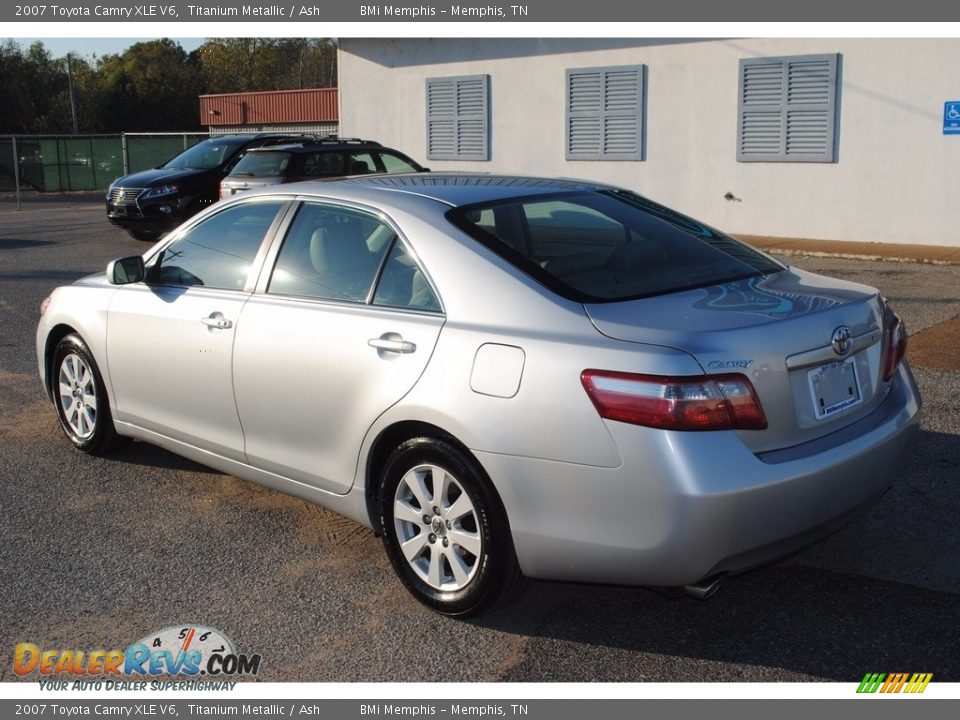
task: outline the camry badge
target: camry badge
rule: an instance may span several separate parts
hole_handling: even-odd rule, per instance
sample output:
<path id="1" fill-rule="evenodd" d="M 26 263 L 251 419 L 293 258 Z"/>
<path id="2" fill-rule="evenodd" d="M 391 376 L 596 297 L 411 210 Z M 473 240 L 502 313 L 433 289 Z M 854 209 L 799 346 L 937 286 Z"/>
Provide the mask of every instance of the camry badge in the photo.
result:
<path id="1" fill-rule="evenodd" d="M 844 355 L 848 353 L 852 344 L 852 336 L 849 327 L 845 326 L 839 326 L 833 331 L 831 339 L 831 345 L 837 355 Z"/>

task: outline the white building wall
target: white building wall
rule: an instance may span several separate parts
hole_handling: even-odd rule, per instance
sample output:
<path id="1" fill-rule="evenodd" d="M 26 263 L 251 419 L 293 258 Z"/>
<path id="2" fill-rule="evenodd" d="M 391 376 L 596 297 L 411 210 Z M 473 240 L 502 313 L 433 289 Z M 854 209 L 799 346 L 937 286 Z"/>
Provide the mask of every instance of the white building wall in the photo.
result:
<path id="1" fill-rule="evenodd" d="M 595 179 L 623 185 L 730 232 L 774 236 L 960 246 L 960 136 L 942 135 L 943 103 L 960 99 L 960 39 L 733 39 L 729 40 L 547 39 L 342 39 L 339 62 L 342 135 L 376 139 L 401 150 L 433 169 L 515 173 Z M 740 58 L 839 52 L 843 58 L 838 163 L 737 163 L 736 158 L 738 68 Z M 646 156 L 644 161 L 565 161 L 565 69 L 643 64 L 648 66 Z M 426 157 L 425 78 L 488 73 L 491 77 L 491 158 L 490 162 L 434 161 Z M 738 200 L 724 200 L 730 191 Z"/>

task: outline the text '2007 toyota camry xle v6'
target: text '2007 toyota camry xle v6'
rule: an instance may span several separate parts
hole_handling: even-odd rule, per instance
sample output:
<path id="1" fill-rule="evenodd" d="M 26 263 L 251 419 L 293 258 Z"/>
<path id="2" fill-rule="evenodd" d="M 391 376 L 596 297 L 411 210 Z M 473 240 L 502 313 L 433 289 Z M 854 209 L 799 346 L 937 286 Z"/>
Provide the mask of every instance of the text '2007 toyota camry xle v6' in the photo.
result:
<path id="1" fill-rule="evenodd" d="M 898 476 L 918 429 L 919 393 L 904 357 L 906 332 L 899 318 L 875 289 L 791 268 L 722 233 L 627 190 L 589 182 L 452 174 L 365 177 L 254 190 L 203 211 L 145 254 L 114 260 L 103 273 L 57 289 L 44 303 L 36 341 L 40 375 L 68 439 L 82 451 L 105 453 L 119 435 L 144 440 L 223 471 L 311 500 L 377 530 L 399 578 L 416 598 L 443 613 L 465 617 L 508 598 L 529 578 L 681 588 L 704 597 L 727 575 L 774 560 L 831 531 L 881 495 Z"/>

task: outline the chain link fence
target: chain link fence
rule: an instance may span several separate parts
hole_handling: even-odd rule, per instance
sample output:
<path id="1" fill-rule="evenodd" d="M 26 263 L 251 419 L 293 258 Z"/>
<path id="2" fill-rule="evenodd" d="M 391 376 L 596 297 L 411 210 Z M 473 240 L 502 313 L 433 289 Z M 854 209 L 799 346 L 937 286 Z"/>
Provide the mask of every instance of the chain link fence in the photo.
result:
<path id="1" fill-rule="evenodd" d="M 194 144 L 209 138 L 209 133 L 125 133 L 117 135 L 92 135 L 70 136 L 44 135 L 0 135 L 0 191 L 22 191 L 31 190 L 41 192 L 83 191 L 105 190 L 114 179 L 133 172 L 157 167 Z"/>

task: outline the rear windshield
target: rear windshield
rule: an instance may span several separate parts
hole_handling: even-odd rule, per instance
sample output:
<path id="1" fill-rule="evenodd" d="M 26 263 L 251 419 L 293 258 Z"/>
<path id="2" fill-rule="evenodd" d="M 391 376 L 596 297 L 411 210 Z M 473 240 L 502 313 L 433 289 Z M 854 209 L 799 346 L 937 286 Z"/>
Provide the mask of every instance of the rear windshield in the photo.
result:
<path id="1" fill-rule="evenodd" d="M 166 163 L 163 167 L 174 169 L 211 169 L 219 166 L 233 156 L 242 141 L 208 140 L 193 146 Z"/>
<path id="2" fill-rule="evenodd" d="M 487 205 L 463 206 L 450 211 L 446 216 L 455 225 L 547 287 L 565 297 L 581 302 L 603 302 L 627 300 L 711 285 L 782 271 L 784 267 L 742 243 L 632 192 L 613 190 L 576 192 L 503 201 Z"/>
<path id="3" fill-rule="evenodd" d="M 251 151 L 242 157 L 232 171 L 231 175 L 238 175 L 258 177 L 277 177 L 283 175 L 292 158 L 292 153 L 281 151 Z"/>

